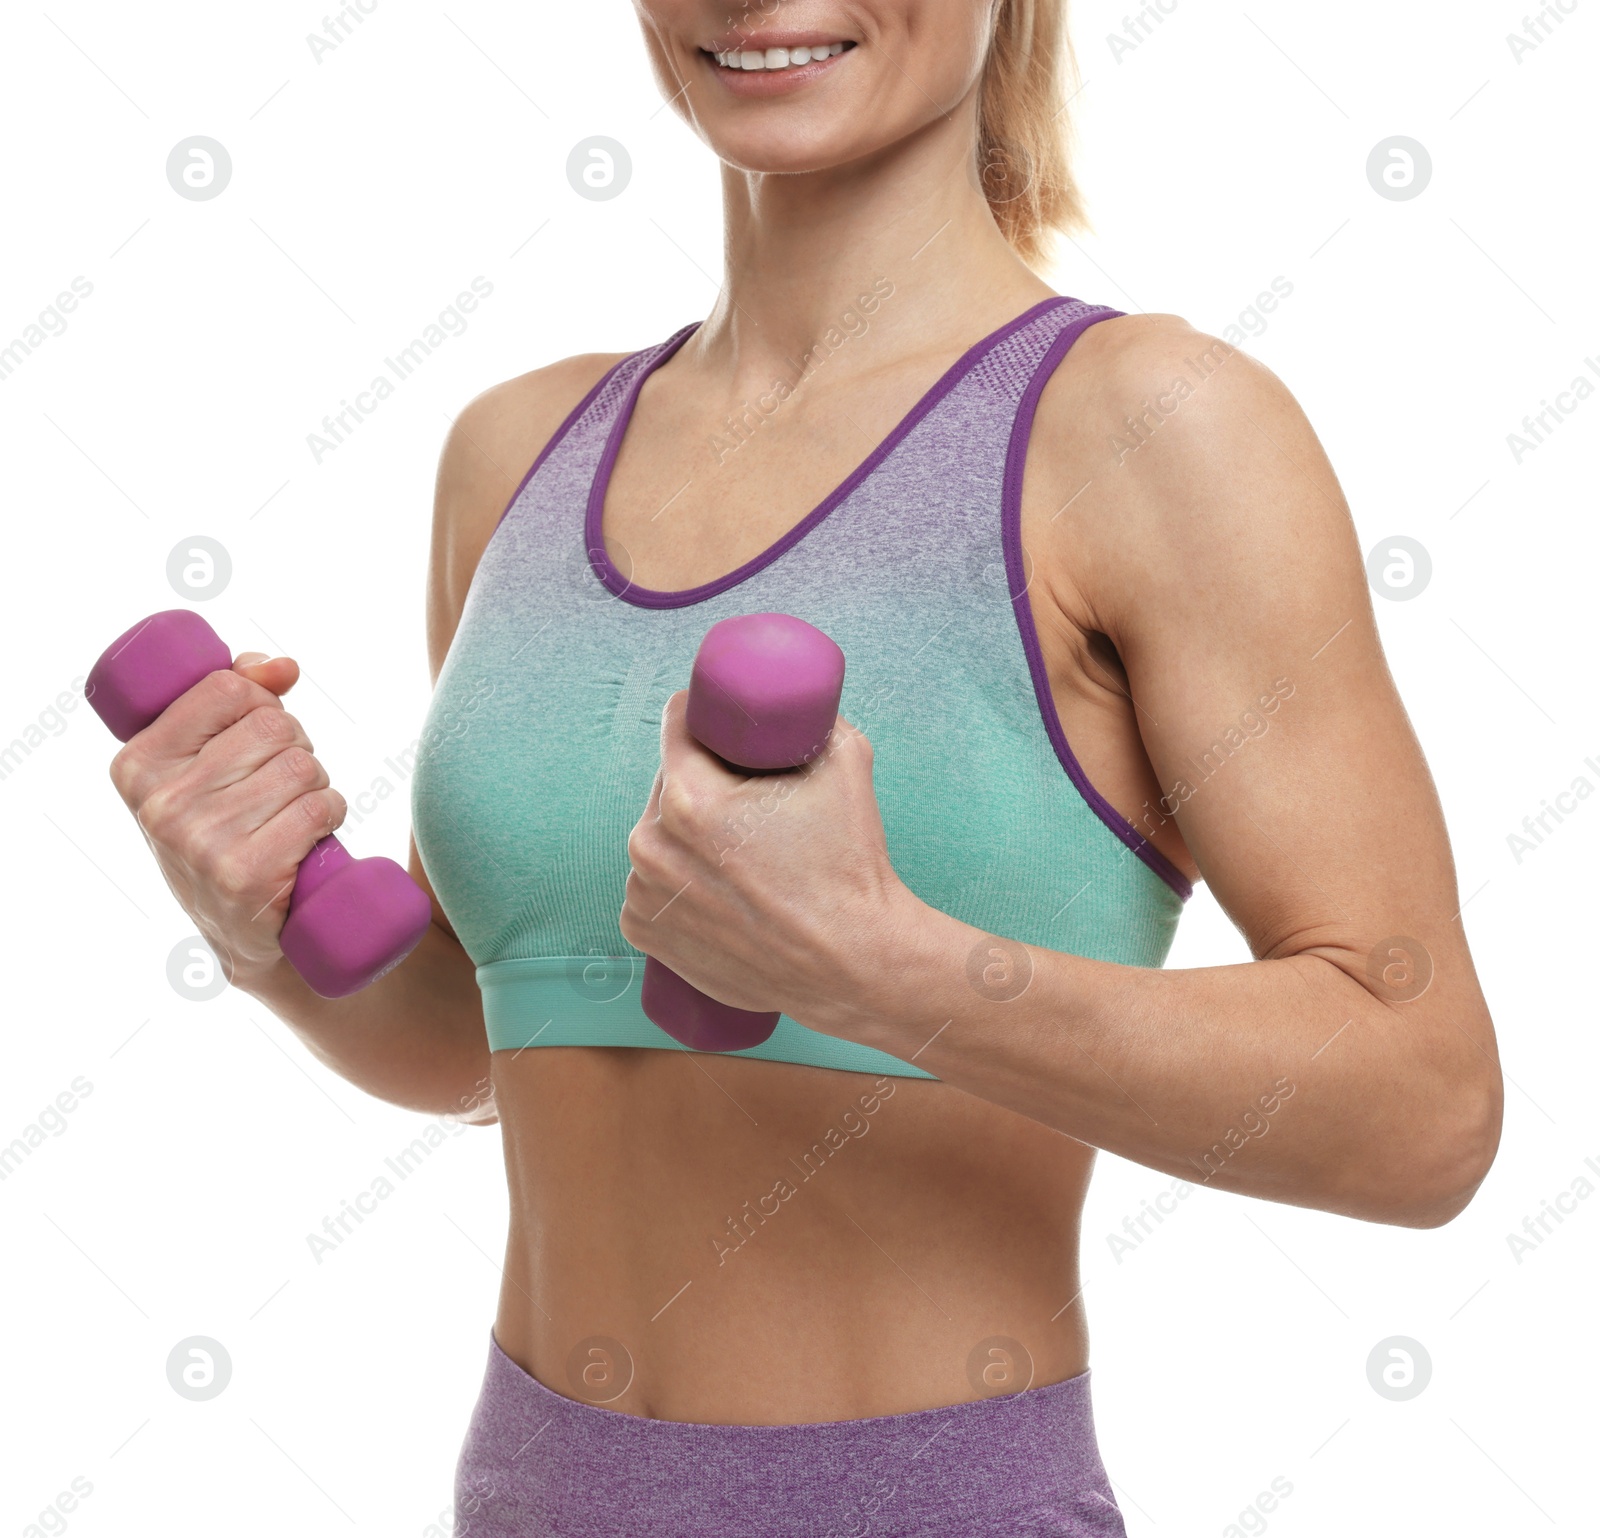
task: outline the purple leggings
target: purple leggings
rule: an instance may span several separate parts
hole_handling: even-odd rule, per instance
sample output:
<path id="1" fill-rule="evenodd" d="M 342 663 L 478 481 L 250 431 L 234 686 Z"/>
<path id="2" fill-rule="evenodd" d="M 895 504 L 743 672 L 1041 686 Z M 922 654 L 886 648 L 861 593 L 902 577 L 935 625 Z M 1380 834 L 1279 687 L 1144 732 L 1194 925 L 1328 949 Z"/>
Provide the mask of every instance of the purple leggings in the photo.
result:
<path id="1" fill-rule="evenodd" d="M 1125 1529 L 1095 1443 L 1087 1373 L 1012 1395 L 884 1417 L 775 1426 L 712 1425 L 652 1419 L 591 1405 L 558 1394 L 525 1372 L 503 1352 L 491 1334 L 486 1377 L 462 1448 L 456 1474 L 456 1538 L 868 1538 L 1125 1538 Z"/>

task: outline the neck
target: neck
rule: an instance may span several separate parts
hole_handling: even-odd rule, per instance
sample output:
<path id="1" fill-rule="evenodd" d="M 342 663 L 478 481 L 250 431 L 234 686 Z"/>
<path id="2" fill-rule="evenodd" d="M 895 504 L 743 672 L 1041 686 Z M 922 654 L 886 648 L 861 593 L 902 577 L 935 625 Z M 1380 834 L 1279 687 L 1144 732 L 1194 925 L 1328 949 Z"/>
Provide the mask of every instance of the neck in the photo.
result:
<path id="1" fill-rule="evenodd" d="M 726 280 L 710 315 L 684 348 L 690 359 L 710 364 L 737 389 L 806 372 L 808 358 L 846 353 L 843 372 L 866 370 L 925 351 L 947 351 L 952 337 L 975 340 L 1054 292 L 1018 258 L 996 226 L 971 165 L 971 102 L 873 158 L 799 176 L 723 169 Z M 872 349 L 845 349 L 842 341 L 869 331 L 876 337 Z"/>

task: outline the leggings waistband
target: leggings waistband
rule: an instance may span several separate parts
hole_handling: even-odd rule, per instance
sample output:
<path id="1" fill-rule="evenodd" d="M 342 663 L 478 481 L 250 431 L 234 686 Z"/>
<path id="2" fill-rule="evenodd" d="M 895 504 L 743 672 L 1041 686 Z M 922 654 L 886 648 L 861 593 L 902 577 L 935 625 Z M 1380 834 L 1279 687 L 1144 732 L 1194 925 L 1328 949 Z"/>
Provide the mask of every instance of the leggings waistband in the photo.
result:
<path id="1" fill-rule="evenodd" d="M 539 1382 L 506 1356 L 491 1332 L 486 1374 L 456 1468 L 456 1538 L 866 1538 L 1001 1538 L 1125 1538 L 1125 1529 L 1095 1443 L 1088 1373 L 1012 1395 L 882 1417 L 771 1426 L 718 1425 L 645 1418 L 569 1399 Z"/>

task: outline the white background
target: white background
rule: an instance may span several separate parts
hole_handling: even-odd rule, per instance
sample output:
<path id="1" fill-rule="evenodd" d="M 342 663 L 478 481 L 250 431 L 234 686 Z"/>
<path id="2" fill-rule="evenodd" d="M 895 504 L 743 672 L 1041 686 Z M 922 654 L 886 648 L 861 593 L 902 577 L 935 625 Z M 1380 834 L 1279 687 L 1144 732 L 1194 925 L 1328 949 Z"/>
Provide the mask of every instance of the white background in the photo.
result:
<path id="1" fill-rule="evenodd" d="M 1105 1156 L 1084 1224 L 1100 1442 L 1132 1534 L 1220 1534 L 1279 1475 L 1294 1487 L 1264 1528 L 1292 1535 L 1593 1531 L 1595 1198 L 1518 1263 L 1506 1237 L 1599 1158 L 1591 965 L 1600 799 L 1588 801 L 1518 864 L 1506 837 L 1600 757 L 1593 621 L 1596 401 L 1517 465 L 1506 436 L 1600 354 L 1592 217 L 1597 0 L 1580 0 L 1555 36 L 1517 63 L 1506 42 L 1523 2 L 1228 6 L 1185 0 L 1120 63 L 1105 42 L 1123 8 L 1078 4 L 1080 162 L 1097 232 L 1066 246 L 1055 287 L 1121 308 L 1172 311 L 1219 333 L 1278 275 L 1294 290 L 1248 347 L 1295 391 L 1330 452 L 1367 548 L 1397 533 L 1423 542 L 1435 572 L 1420 598 L 1377 602 L 1386 647 L 1445 801 L 1471 937 L 1509 1076 L 1503 1149 L 1474 1205 L 1444 1230 L 1406 1232 L 1200 1191 L 1120 1262 L 1105 1238 L 1168 1181 Z M 448 12 L 386 0 L 320 65 L 306 44 L 323 7 L 73 3 L 10 10 L 2 23 L 0 347 L 80 274 L 94 294 L 0 386 L 7 594 L 0 744 L 40 719 L 118 630 L 179 598 L 164 576 L 168 551 L 202 533 L 231 552 L 232 583 L 202 608 L 232 647 L 292 651 L 308 671 L 292 701 L 347 795 L 385 773 L 401 791 L 348 831 L 359 852 L 405 856 L 406 794 L 384 763 L 416 738 L 428 696 L 421 593 L 434 467 L 448 418 L 483 387 L 569 353 L 644 347 L 707 310 L 720 266 L 715 163 L 655 95 L 629 8 L 458 1 Z M 81 704 L 0 782 L 9 882 L 1 1145 L 81 1075 L 93 1091 L 0 1186 L 4 1263 L 0 1532 L 19 1533 L 76 1477 L 92 1484 L 68 1532 L 424 1535 L 449 1507 L 453 1465 L 483 1370 L 506 1214 L 496 1132 L 461 1131 L 320 1266 L 305 1239 L 423 1126 L 327 1073 L 245 997 L 189 1003 L 167 984 L 166 956 L 191 931 L 105 775 L 113 742 Z M 494 296 L 334 453 L 315 463 L 305 436 L 480 274 Z M 564 179 L 567 150 L 592 133 L 628 146 L 634 180 L 613 202 L 582 201 Z M 234 179 L 216 201 L 184 201 L 165 180 L 168 150 L 199 133 L 228 147 Z M 1368 186 L 1367 152 L 1394 133 L 1421 140 L 1435 168 L 1422 197 L 1393 203 Z M 234 1375 L 220 1398 L 194 1404 L 168 1388 L 166 1355 L 192 1334 L 224 1343 Z M 1395 1404 L 1368 1386 L 1367 1353 L 1394 1334 L 1422 1342 L 1433 1362 L 1427 1391 Z M 1172 966 L 1244 959 L 1243 945 L 1202 888 L 1186 914 Z"/>

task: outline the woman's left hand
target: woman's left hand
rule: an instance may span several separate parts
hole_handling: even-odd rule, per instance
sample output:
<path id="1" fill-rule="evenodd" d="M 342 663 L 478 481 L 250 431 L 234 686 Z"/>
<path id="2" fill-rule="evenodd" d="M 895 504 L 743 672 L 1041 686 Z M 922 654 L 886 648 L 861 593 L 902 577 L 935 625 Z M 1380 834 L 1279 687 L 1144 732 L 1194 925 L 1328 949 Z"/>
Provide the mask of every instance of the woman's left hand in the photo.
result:
<path id="1" fill-rule="evenodd" d="M 881 958 L 911 895 L 892 870 L 872 781 L 872 750 L 867 738 L 840 716 L 821 755 L 799 770 L 748 776 L 733 770 L 689 735 L 686 720 L 687 690 L 672 694 L 662 715 L 662 760 L 644 813 L 628 838 L 631 872 L 619 924 L 624 938 L 710 996 L 739 1009 L 776 1010 L 822 1032 L 850 1018 L 870 985 L 883 982 Z"/>

